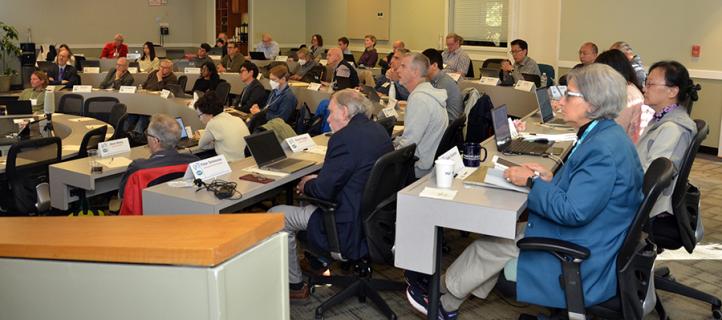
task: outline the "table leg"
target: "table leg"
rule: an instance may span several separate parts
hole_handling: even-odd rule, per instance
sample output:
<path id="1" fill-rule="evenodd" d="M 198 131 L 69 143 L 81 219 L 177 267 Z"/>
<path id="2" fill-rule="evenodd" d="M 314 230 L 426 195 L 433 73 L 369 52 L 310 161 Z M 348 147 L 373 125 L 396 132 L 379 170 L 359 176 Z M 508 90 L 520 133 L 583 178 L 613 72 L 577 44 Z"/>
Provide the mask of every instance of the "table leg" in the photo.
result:
<path id="1" fill-rule="evenodd" d="M 440 300 L 440 276 L 442 271 L 441 266 L 442 254 L 442 250 L 443 228 L 439 227 L 436 227 L 435 266 L 435 271 L 429 284 L 429 307 L 427 315 L 427 319 L 437 319 L 438 311 Z"/>

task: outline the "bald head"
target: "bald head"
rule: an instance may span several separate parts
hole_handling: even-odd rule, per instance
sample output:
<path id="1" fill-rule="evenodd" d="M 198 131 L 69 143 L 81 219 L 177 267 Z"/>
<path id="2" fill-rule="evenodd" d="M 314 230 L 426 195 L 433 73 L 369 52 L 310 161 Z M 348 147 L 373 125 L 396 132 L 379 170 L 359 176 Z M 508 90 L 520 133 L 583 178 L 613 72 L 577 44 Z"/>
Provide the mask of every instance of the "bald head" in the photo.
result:
<path id="1" fill-rule="evenodd" d="M 122 44 L 124 40 L 124 38 L 122 34 L 116 34 L 114 37 L 114 41 L 116 46 L 118 46 Z"/>
<path id="2" fill-rule="evenodd" d="M 262 36 L 262 41 L 267 44 L 269 44 L 272 40 L 272 36 L 268 33 L 263 33 Z"/>
<path id="3" fill-rule="evenodd" d="M 392 43 L 393 52 L 399 49 L 405 48 L 405 44 L 404 42 L 400 40 L 397 40 Z"/>
<path id="4" fill-rule="evenodd" d="M 343 58 L 343 54 L 341 49 L 337 47 L 333 47 L 335 48 L 330 48 L 327 53 L 327 58 L 328 64 L 333 65 L 338 64 L 341 60 Z"/>
<path id="5" fill-rule="evenodd" d="M 588 65 L 594 63 L 595 60 L 598 54 L 598 49 L 597 45 L 591 42 L 587 42 L 582 44 L 579 50 L 579 58 L 580 62 L 584 65 Z"/>

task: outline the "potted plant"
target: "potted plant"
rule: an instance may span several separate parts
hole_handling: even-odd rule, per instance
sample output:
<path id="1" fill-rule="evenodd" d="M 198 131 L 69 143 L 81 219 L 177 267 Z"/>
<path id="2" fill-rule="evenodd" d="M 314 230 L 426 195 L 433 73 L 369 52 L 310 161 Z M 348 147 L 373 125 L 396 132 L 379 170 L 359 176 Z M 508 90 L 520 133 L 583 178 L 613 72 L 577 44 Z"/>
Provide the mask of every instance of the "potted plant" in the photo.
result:
<path id="1" fill-rule="evenodd" d="M 0 55 L 2 58 L 2 70 L 0 70 L 0 92 L 5 92 L 9 91 L 11 81 L 16 72 L 7 65 L 7 57 L 17 57 L 22 53 L 17 43 L 18 39 L 18 33 L 15 28 L 0 21 Z"/>

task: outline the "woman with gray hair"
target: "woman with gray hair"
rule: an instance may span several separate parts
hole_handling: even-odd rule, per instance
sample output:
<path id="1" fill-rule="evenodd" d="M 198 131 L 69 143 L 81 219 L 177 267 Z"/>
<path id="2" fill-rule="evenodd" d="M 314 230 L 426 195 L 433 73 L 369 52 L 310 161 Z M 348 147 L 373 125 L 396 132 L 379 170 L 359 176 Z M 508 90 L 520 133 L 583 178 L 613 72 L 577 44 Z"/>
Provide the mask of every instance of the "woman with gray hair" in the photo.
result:
<path id="1" fill-rule="evenodd" d="M 620 126 L 613 119 L 626 104 L 626 82 L 619 73 L 607 65 L 595 64 L 573 70 L 568 74 L 568 90 L 560 102 L 564 120 L 578 130 L 579 139 L 570 152 L 565 164 L 555 174 L 539 164 L 529 163 L 507 169 L 503 176 L 513 184 L 530 188 L 527 205 L 528 223 L 520 224 L 517 240 L 523 237 L 542 237 L 563 240 L 588 248 L 592 254 L 581 265 L 585 305 L 594 305 L 612 298 L 617 293 L 616 256 L 643 197 L 641 190 L 643 174 L 634 146 Z M 514 240 L 481 238 L 472 243 L 447 270 L 442 287 L 441 310 L 444 319 L 451 318 L 465 298 L 471 293 L 484 299 L 493 287 L 499 274 L 516 286 L 517 300 L 555 308 L 566 308 L 565 296 L 559 281 L 561 270 L 558 259 L 549 253 L 538 251 L 519 251 Z M 411 278 L 408 296 L 412 305 L 423 312 L 427 304 L 420 284 Z"/>

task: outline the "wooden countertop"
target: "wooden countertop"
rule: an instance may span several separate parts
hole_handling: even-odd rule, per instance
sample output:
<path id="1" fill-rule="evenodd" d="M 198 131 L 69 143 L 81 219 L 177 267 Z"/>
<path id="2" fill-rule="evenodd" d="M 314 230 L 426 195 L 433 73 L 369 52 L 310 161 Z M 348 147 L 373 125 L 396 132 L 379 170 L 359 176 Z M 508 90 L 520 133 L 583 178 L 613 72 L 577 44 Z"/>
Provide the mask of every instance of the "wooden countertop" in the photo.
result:
<path id="1" fill-rule="evenodd" d="M 128 263 L 206 266 L 215 266 L 248 249 L 282 229 L 284 224 L 283 214 L 260 214 L 153 216 L 66 217 L 34 217 L 0 218 L 0 257 Z"/>

